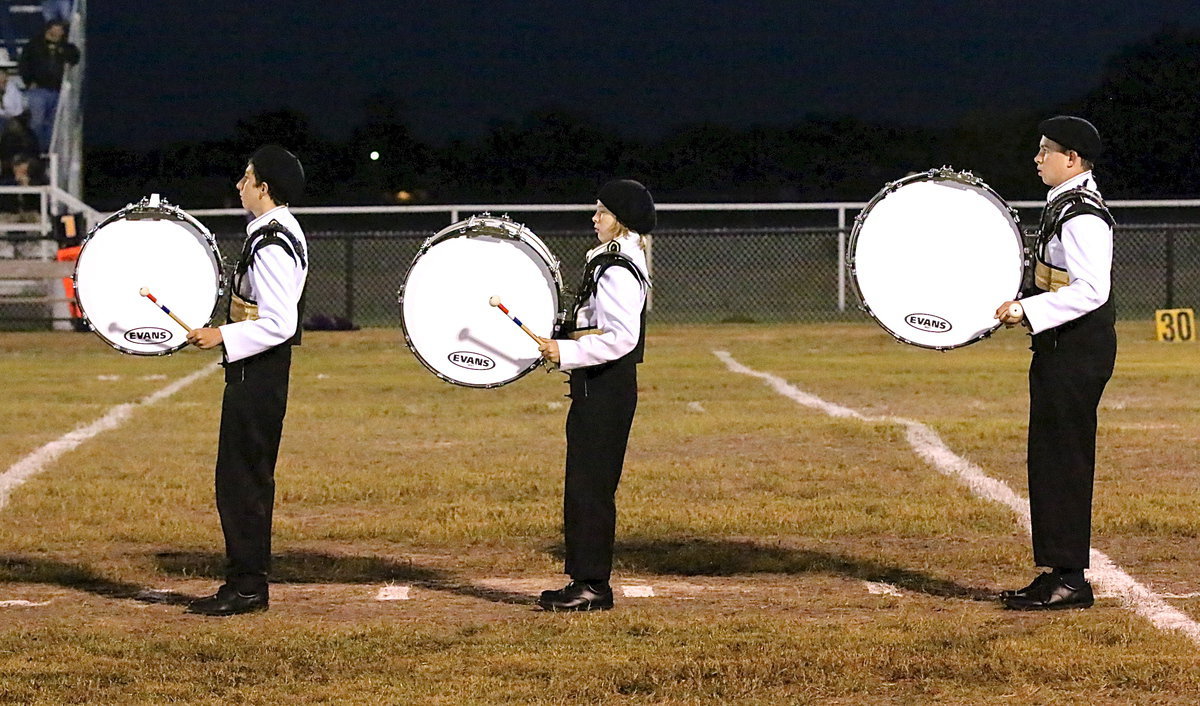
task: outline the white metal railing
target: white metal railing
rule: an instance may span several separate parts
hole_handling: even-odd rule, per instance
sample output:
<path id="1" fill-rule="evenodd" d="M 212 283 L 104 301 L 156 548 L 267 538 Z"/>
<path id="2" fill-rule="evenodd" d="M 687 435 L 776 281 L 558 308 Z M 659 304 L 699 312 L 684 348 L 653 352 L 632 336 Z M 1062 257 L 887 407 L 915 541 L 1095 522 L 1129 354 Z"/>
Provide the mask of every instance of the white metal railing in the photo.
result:
<path id="1" fill-rule="evenodd" d="M 373 215 L 447 213 L 449 218 L 448 223 L 459 222 L 463 213 L 500 212 L 509 213 L 566 212 L 586 212 L 595 210 L 595 202 L 584 204 L 468 204 L 420 205 L 296 207 L 290 210 L 298 214 L 333 215 Z M 812 203 L 796 202 L 774 203 L 657 203 L 655 209 L 661 212 L 740 212 L 821 211 L 837 213 L 839 226 L 846 226 L 846 212 L 859 212 L 868 204 L 864 202 L 824 202 Z M 1111 200 L 1106 203 L 1112 208 L 1200 208 L 1200 199 L 1169 199 L 1165 200 Z M 188 213 L 196 217 L 240 217 L 246 215 L 243 208 L 217 208 L 213 209 L 188 209 Z M 1041 208 L 1046 202 L 1030 200 L 1007 202 L 1015 208 Z"/>
<path id="2" fill-rule="evenodd" d="M 102 219 L 103 214 L 72 194 L 52 185 L 42 186 L 0 186 L 0 196 L 28 194 L 38 196 L 37 220 L 25 221 L 0 221 L 0 233 L 26 233 L 49 238 L 53 231 L 52 214 L 61 211 L 81 214 L 85 222 L 85 232 Z"/>
<path id="3" fill-rule="evenodd" d="M 862 202 L 791 203 L 659 203 L 656 208 L 661 212 L 688 213 L 819 212 L 829 215 L 818 220 L 828 225 L 804 226 L 835 232 L 837 240 L 837 291 L 834 297 L 838 311 L 847 311 L 848 274 L 846 270 L 848 241 L 853 219 L 868 203 Z M 588 213 L 596 207 L 594 202 L 573 204 L 462 204 L 395 206 L 298 207 L 294 210 L 301 215 L 340 216 L 333 230 L 356 231 L 354 224 L 358 216 L 384 215 L 445 214 L 450 223 L 459 222 L 464 216 L 486 211 L 514 215 L 540 213 Z M 82 214 L 88 231 L 109 214 L 97 211 L 76 196 L 58 187 L 51 185 L 36 187 L 0 186 L 0 198 L 17 194 L 34 194 L 38 195 L 37 221 L 0 223 L 0 238 L 25 241 L 44 240 L 47 246 L 53 245 L 47 239 L 53 230 L 52 214 L 65 211 Z M 1124 209 L 1200 209 L 1200 199 L 1181 200 L 1118 200 L 1109 202 L 1112 207 Z M 243 209 L 189 209 L 190 215 L 203 219 L 236 218 L 238 231 L 248 215 Z M 1010 205 L 1023 209 L 1037 209 L 1043 205 L 1043 201 L 1014 201 Z M 424 230 L 430 226 L 427 217 L 420 227 L 407 230 Z M 1188 218 L 1189 223 L 1200 223 L 1200 217 Z M 42 248 L 52 254 L 53 247 Z"/>
<path id="4" fill-rule="evenodd" d="M 857 213 L 867 206 L 867 202 L 831 202 L 815 203 L 788 202 L 784 203 L 658 203 L 655 209 L 661 212 L 810 212 L 815 211 L 836 213 L 838 262 L 837 275 L 837 304 L 839 312 L 846 310 L 847 272 L 846 267 L 848 212 Z M 586 212 L 594 210 L 595 203 L 585 204 L 483 204 L 327 207 L 298 207 L 291 209 L 298 214 L 331 215 L 371 215 L 447 213 L 451 224 L 460 221 L 463 213 L 493 212 L 497 213 Z M 1177 200 L 1116 200 L 1106 202 L 1112 208 L 1200 208 L 1200 199 L 1181 199 Z M 197 209 L 187 211 L 195 217 L 238 217 L 246 215 L 243 209 Z M 1023 200 L 1008 203 L 1014 208 L 1035 209 L 1045 205 L 1044 201 Z"/>
<path id="5" fill-rule="evenodd" d="M 78 197 L 82 196 L 83 132 L 82 88 L 86 70 L 87 54 L 86 39 L 87 0 L 75 0 L 68 39 L 80 49 L 80 60 L 76 65 L 65 68 L 56 109 L 51 143 L 48 147 L 48 163 L 49 181 L 52 186 Z"/>
<path id="6" fill-rule="evenodd" d="M 23 221 L 0 222 L 0 238 L 13 235 L 23 235 L 20 240 L 25 241 L 34 240 L 43 245 L 49 244 L 52 233 L 51 212 L 64 211 L 83 215 L 85 232 L 100 221 L 100 213 L 75 196 L 53 185 L 40 186 L 0 186 L 0 196 L 28 194 L 38 196 L 37 219 L 32 221 Z M 71 330 L 69 302 L 60 297 L 47 297 L 53 329 L 58 330 Z M 52 257 L 53 248 L 39 248 L 39 257 Z M 57 281 L 52 279 L 43 283 L 50 288 L 58 286 Z M 58 209 L 60 204 L 66 209 Z"/>

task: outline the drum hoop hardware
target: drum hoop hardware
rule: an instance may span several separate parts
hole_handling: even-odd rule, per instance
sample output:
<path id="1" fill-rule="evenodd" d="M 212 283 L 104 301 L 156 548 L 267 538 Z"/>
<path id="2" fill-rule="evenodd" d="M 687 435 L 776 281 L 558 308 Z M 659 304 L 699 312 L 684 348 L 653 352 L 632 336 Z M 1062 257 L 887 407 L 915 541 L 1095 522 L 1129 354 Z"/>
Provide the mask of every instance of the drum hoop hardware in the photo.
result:
<path id="1" fill-rule="evenodd" d="M 87 245 L 102 228 L 118 220 L 177 220 L 189 224 L 208 245 L 211 252 L 215 257 L 216 277 L 216 296 L 213 308 L 208 318 L 202 325 L 208 325 L 216 316 L 226 289 L 225 263 L 211 231 L 195 218 L 178 207 L 171 204 L 158 194 L 151 194 L 134 203 L 128 204 L 92 227 L 80 242 L 80 254 L 71 277 L 77 300 L 83 314 L 82 319 L 89 329 L 108 345 L 119 352 L 140 356 L 161 356 L 170 355 L 187 346 L 186 342 L 170 349 L 159 351 L 135 351 L 121 347 L 98 332 L 92 324 L 78 286 L 79 265 Z M 170 214 L 174 219 L 162 218 L 163 214 Z"/>
<path id="2" fill-rule="evenodd" d="M 859 308 L 870 316 L 898 342 L 923 348 L 941 351 L 956 349 L 988 338 L 1002 325 L 998 322 L 992 329 L 983 332 L 973 339 L 962 343 L 945 346 L 922 344 L 905 337 L 873 316 L 871 308 L 866 304 L 858 280 L 855 254 L 857 241 L 866 218 L 878 203 L 907 184 L 920 181 L 952 181 L 980 189 L 994 198 L 998 206 L 1002 206 L 1011 216 L 1017 239 L 1023 255 L 1022 280 L 1024 279 L 1024 271 L 1029 265 L 1030 252 L 1021 227 L 1018 212 L 997 192 L 969 170 L 959 171 L 947 165 L 922 172 L 914 173 L 886 184 L 855 217 L 847 247 L 846 267 L 850 275 L 850 285 L 859 301 Z"/>
<path id="3" fill-rule="evenodd" d="M 531 244 L 548 264 L 551 273 L 561 292 L 564 286 L 561 275 L 561 260 L 553 254 L 541 239 L 528 227 L 511 219 L 508 215 L 492 216 L 488 211 L 481 214 L 473 215 L 438 232 L 426 239 L 419 248 L 410 264 L 410 268 L 437 243 L 452 237 L 465 236 L 478 229 L 480 235 L 496 236 L 518 242 L 526 242 L 521 234 L 527 235 L 532 242 Z M 501 226 L 480 226 L 475 224 L 485 219 L 499 221 L 515 227 L 515 233 Z M 397 291 L 398 301 L 403 302 L 403 294 L 407 280 L 407 276 Z"/>
<path id="4" fill-rule="evenodd" d="M 518 223 L 506 214 L 495 216 L 485 211 L 450 225 L 426 239 L 418 249 L 397 292 L 397 301 L 403 313 L 409 275 L 416 264 L 434 245 L 454 237 L 470 237 L 475 234 L 500 238 L 528 245 L 546 265 L 558 291 L 558 305 L 552 337 L 557 335 L 567 315 L 563 307 L 564 286 L 561 273 L 561 262 L 534 232 L 524 224 Z M 419 353 L 401 314 L 401 328 L 406 345 L 421 364 L 442 381 L 458 386 L 480 389 L 491 389 L 512 383 L 536 369 L 544 366 L 545 360 L 540 357 L 508 380 L 488 383 L 468 383 L 449 377 L 436 368 Z"/>

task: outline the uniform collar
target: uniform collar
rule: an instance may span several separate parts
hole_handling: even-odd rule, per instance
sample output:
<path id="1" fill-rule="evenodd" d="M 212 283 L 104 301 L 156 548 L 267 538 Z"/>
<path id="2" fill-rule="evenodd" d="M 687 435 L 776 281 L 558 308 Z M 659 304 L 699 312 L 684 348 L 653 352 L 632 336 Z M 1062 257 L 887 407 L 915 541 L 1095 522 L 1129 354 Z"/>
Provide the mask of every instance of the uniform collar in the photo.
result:
<path id="1" fill-rule="evenodd" d="M 588 260 L 601 253 L 609 250 L 614 243 L 617 245 L 621 252 L 627 254 L 639 248 L 641 237 L 638 233 L 631 231 L 625 235 L 615 239 L 607 243 L 602 243 L 590 250 L 587 254 Z"/>
<path id="2" fill-rule="evenodd" d="M 1082 187 L 1099 194 L 1098 186 L 1091 170 L 1089 170 L 1075 176 L 1049 191 L 1047 197 L 1048 202 L 1065 192 L 1075 188 Z"/>
<path id="3" fill-rule="evenodd" d="M 247 225 L 246 230 L 247 234 L 252 234 L 263 226 L 278 218 L 280 211 L 287 212 L 287 205 L 279 205 L 254 219 Z"/>

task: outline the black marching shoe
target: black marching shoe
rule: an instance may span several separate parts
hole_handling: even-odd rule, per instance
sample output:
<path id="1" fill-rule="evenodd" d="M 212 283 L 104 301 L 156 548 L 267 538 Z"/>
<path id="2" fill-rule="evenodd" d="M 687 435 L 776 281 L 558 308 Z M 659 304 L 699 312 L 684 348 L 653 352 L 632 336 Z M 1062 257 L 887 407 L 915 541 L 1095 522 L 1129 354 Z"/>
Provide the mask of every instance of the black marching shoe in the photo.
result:
<path id="1" fill-rule="evenodd" d="M 1040 574 L 1028 585 L 1023 588 L 1016 590 L 1005 590 L 1000 592 L 1000 599 L 1003 601 L 1016 597 L 1026 598 L 1033 592 L 1037 590 L 1043 583 L 1053 578 L 1051 572 L 1045 572 Z"/>
<path id="2" fill-rule="evenodd" d="M 251 612 L 266 611 L 269 606 L 269 590 L 265 587 L 259 592 L 247 595 L 239 592 L 230 585 L 226 584 L 220 587 L 216 593 L 210 596 L 192 601 L 185 612 L 211 616 L 229 616 Z"/>
<path id="3" fill-rule="evenodd" d="M 541 593 L 538 604 L 543 610 L 555 612 L 562 611 L 580 611 L 609 610 L 614 606 L 612 589 L 607 582 L 599 582 L 593 583 L 572 581 L 563 588 L 558 590 L 548 590 Z"/>
<path id="4" fill-rule="evenodd" d="M 1044 573 L 1029 586 L 1016 592 L 1006 592 L 1000 597 L 1004 607 L 1011 610 L 1031 611 L 1036 610 L 1078 609 L 1090 608 L 1094 603 L 1094 596 L 1090 583 L 1085 580 L 1078 586 L 1072 586 L 1065 582 L 1061 576 L 1051 573 Z"/>

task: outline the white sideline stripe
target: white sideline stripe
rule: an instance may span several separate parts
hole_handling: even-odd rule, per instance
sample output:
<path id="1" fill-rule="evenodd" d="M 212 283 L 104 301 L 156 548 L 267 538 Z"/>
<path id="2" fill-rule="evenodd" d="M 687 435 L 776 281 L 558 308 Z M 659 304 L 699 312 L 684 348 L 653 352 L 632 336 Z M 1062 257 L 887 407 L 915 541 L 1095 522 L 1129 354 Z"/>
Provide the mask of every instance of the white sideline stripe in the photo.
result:
<path id="1" fill-rule="evenodd" d="M 953 453 L 932 429 L 918 422 L 898 417 L 869 417 L 849 408 L 831 403 L 801 390 L 775 375 L 754 370 L 739 363 L 728 352 L 713 350 L 713 354 L 724 363 L 730 371 L 762 379 L 781 395 L 791 399 L 799 404 L 819 410 L 836 417 L 850 417 L 869 423 L 882 422 L 898 424 L 906 428 L 908 441 L 916 453 L 938 471 L 961 481 L 977 496 L 1005 505 L 1016 513 L 1021 524 L 1028 529 L 1030 524 L 1028 501 L 1015 493 L 1005 484 L 989 477 L 977 466 Z M 1091 547 L 1089 577 L 1105 594 L 1119 597 L 1125 607 L 1146 619 L 1158 629 L 1179 631 L 1200 645 L 1200 626 L 1187 615 L 1171 606 L 1120 568 L 1104 553 Z"/>
<path id="2" fill-rule="evenodd" d="M 16 599 L 18 600 L 0 600 L 0 607 L 39 607 L 49 605 L 52 601 L 36 602 L 25 600 Z"/>
<path id="3" fill-rule="evenodd" d="M 106 414 L 92 423 L 77 428 L 35 450 L 9 467 L 0 477 L 0 510 L 5 507 L 12 491 L 60 457 L 100 433 L 115 429 L 125 422 L 137 407 L 151 405 L 168 397 L 183 388 L 218 369 L 219 365 L 213 364 L 203 368 L 162 388 L 137 402 L 120 404 L 110 408 Z"/>
<path id="4" fill-rule="evenodd" d="M 652 586 L 642 585 L 625 585 L 620 588 L 622 588 L 623 596 L 629 598 L 646 598 L 655 597 L 655 593 Z"/>

